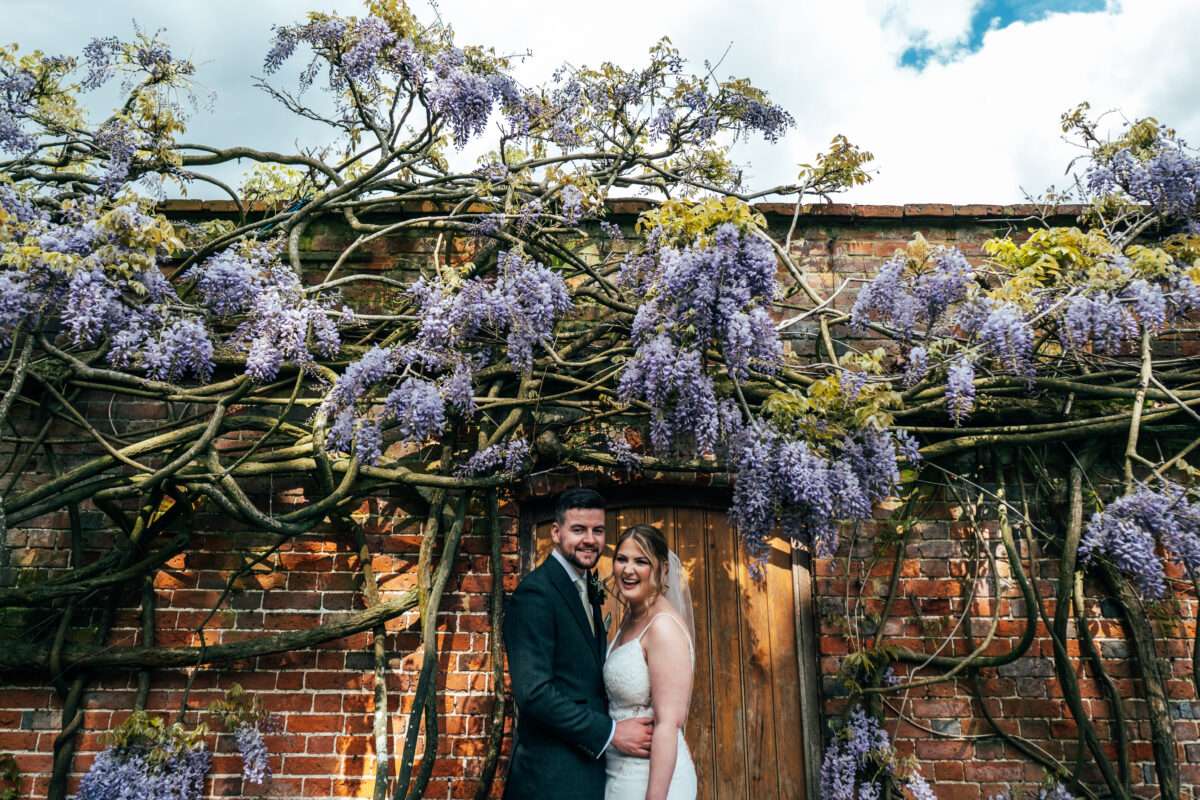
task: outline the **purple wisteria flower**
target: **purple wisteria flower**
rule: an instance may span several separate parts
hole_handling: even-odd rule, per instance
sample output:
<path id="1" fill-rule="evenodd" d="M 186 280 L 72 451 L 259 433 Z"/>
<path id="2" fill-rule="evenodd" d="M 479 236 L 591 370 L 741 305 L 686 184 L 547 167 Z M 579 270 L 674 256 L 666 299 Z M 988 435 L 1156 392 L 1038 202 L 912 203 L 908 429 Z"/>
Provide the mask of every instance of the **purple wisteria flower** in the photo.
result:
<path id="1" fill-rule="evenodd" d="M 388 395 L 384 403 L 385 419 L 395 420 L 401 436 L 405 441 L 422 441 L 440 431 L 445 423 L 445 402 L 435 385 L 428 381 L 414 377 L 408 377 Z"/>
<path id="2" fill-rule="evenodd" d="M 1186 217 L 1194 214 L 1200 201 L 1200 161 L 1188 150 L 1185 142 L 1173 138 L 1162 128 L 1158 140 L 1149 154 L 1137 155 L 1127 147 L 1119 150 L 1108 158 L 1092 163 L 1085 176 L 1087 190 L 1096 195 L 1121 194 L 1138 203 L 1144 203 L 1160 213 L 1176 217 Z"/>
<path id="3" fill-rule="evenodd" d="M 93 144 L 105 157 L 105 171 L 100 184 L 102 190 L 111 193 L 120 188 L 129 177 L 139 143 L 138 131 L 126 121 L 112 120 L 101 127 L 94 133 Z"/>
<path id="4" fill-rule="evenodd" d="M 605 444 L 606 448 L 613 456 L 619 465 L 628 471 L 640 468 L 642 461 L 641 456 L 634 451 L 628 439 L 622 431 L 610 433 Z"/>
<path id="5" fill-rule="evenodd" d="M 302 366 L 311 364 L 315 354 L 328 358 L 337 355 L 341 347 L 341 339 L 336 320 L 333 296 L 309 297 L 295 272 L 277 260 L 274 247 L 252 246 L 236 252 L 231 249 L 208 260 L 198 269 L 197 286 L 204 304 L 217 316 L 244 314 L 245 318 L 230 336 L 230 342 L 247 354 L 246 373 L 259 383 L 273 380 L 286 360 Z"/>
<path id="6" fill-rule="evenodd" d="M 1032 328 L 1026 320 L 1020 308 L 1013 303 L 1005 303 L 993 307 L 977 332 L 978 339 L 988 353 L 1013 372 L 1020 375 L 1033 376 L 1032 354 L 1034 337 Z"/>
<path id="7" fill-rule="evenodd" d="M 1065 344 L 1079 350 L 1090 345 L 1095 352 L 1110 354 L 1119 353 L 1127 341 L 1138 337 L 1137 325 L 1131 313 L 1119 299 L 1102 290 L 1091 294 L 1079 294 L 1071 297 L 1063 314 L 1061 334 Z"/>
<path id="8" fill-rule="evenodd" d="M 110 748 L 100 753 L 81 781 L 77 800 L 199 800 L 203 795 L 204 782 L 211 768 L 211 754 L 202 747 L 181 750 L 160 762 L 150 758 L 148 750 L 142 746 L 123 749 Z"/>
<path id="9" fill-rule="evenodd" d="M 117 286 L 110 282 L 101 268 L 78 271 L 71 279 L 68 285 L 63 311 L 64 323 L 75 344 L 85 346 L 93 345 L 111 328 L 119 328 L 125 314 L 120 302 L 120 292 Z"/>
<path id="10" fill-rule="evenodd" d="M 910 270 L 908 257 L 904 254 L 898 254 L 883 264 L 875 278 L 860 290 L 851 311 L 851 325 L 862 331 L 870 321 L 877 321 L 898 331 L 906 338 L 912 337 L 919 326 L 932 330 L 941 320 L 950 306 L 965 299 L 969 288 L 975 279 L 973 268 L 958 248 L 939 247 L 917 271 Z"/>
<path id="11" fill-rule="evenodd" d="M 665 332 L 640 345 L 635 354 L 626 364 L 619 383 L 619 394 L 623 402 L 642 400 L 651 406 L 650 438 L 653 450 L 662 455 L 691 451 L 702 453 L 710 451 L 717 442 L 717 401 L 712 380 L 703 370 L 700 354 L 694 350 L 678 348 Z"/>
<path id="12" fill-rule="evenodd" d="M 264 784 L 271 774 L 271 770 L 269 762 L 269 752 L 261 732 L 255 724 L 245 722 L 238 726 L 234 734 L 236 743 L 243 762 L 243 778 L 246 782 L 260 785 Z"/>
<path id="13" fill-rule="evenodd" d="M 886 775 L 909 791 L 915 800 L 936 800 L 936 796 L 922 775 L 914 768 L 903 774 L 897 773 L 896 764 L 898 759 L 890 738 L 877 719 L 869 715 L 859 705 L 854 707 L 834 735 L 825 753 L 820 772 L 820 795 L 822 800 L 875 800 L 881 796 L 880 779 Z"/>
<path id="14" fill-rule="evenodd" d="M 1131 579 L 1143 595 L 1149 598 L 1161 598 L 1167 589 L 1162 561 L 1157 552 L 1159 544 L 1169 557 L 1179 560 L 1192 575 L 1200 569 L 1200 503 L 1189 502 L 1185 489 L 1164 481 L 1159 490 L 1143 486 L 1107 505 L 1104 510 L 1093 515 L 1089 521 L 1079 547 L 1081 563 L 1087 563 L 1097 556 L 1106 558 Z"/>
<path id="15" fill-rule="evenodd" d="M 945 395 L 948 413 L 956 425 L 960 424 L 973 412 L 975 405 L 975 368 L 973 363 L 964 356 L 956 360 L 950 367 L 948 372 Z"/>
<path id="16" fill-rule="evenodd" d="M 823 759 L 820 778 L 822 800 L 857 800 L 863 794 L 856 794 L 856 789 L 861 792 L 863 785 L 875 783 L 873 778 L 860 776 L 871 764 L 887 767 L 892 749 L 890 738 L 877 719 L 866 714 L 861 706 L 856 706 L 833 737 Z"/>
<path id="17" fill-rule="evenodd" d="M 484 129 L 491 114 L 495 99 L 492 84 L 487 77 L 456 67 L 446 75 L 436 79 L 429 91 L 430 104 L 433 111 L 449 123 L 455 144 L 460 148 Z"/>
<path id="18" fill-rule="evenodd" d="M 33 111 L 36 100 L 37 76 L 30 70 L 14 64 L 0 63 L 0 152 L 23 154 L 33 149 L 37 140 L 24 129 L 23 121 Z"/>
<path id="19" fill-rule="evenodd" d="M 914 465 L 918 463 L 922 460 L 919 441 L 908 431 L 899 430 L 893 432 L 897 451 L 910 465 Z"/>
<path id="20" fill-rule="evenodd" d="M 6 270 L 0 272 L 0 345 L 6 346 L 11 343 L 13 333 L 20 324 L 36 315 L 41 302 L 41 296 L 32 285 L 28 274 Z"/>
<path id="21" fill-rule="evenodd" d="M 364 397 L 369 390 L 385 378 L 393 374 L 396 368 L 393 350 L 375 345 L 363 357 L 349 365 L 336 382 L 326 399 L 326 403 L 329 407 L 338 409 L 351 406 Z"/>
<path id="22" fill-rule="evenodd" d="M 568 225 L 576 225 L 583 216 L 583 192 L 576 186 L 568 184 L 561 189 L 560 194 L 562 215 Z"/>
<path id="23" fill-rule="evenodd" d="M 709 242 L 682 248 L 661 246 L 661 234 L 651 233 L 643 256 L 624 260 L 618 282 L 648 297 L 639 307 L 630 332 L 638 348 L 626 366 L 620 385 L 623 400 L 641 399 L 652 406 L 651 442 L 656 453 L 684 451 L 707 452 L 714 444 L 716 432 L 716 399 L 700 353 L 714 344 L 722 354 L 730 375 L 741 381 L 754 369 L 773 373 L 782 361 L 782 343 L 767 310 L 776 290 L 774 254 L 767 242 L 728 223 L 718 226 Z"/>
<path id="24" fill-rule="evenodd" d="M 492 283 L 477 279 L 469 279 L 455 292 L 440 284 L 420 279 L 408 289 L 418 303 L 421 320 L 416 346 L 427 353 L 442 354 L 441 361 L 448 363 L 458 361 L 450 354 L 479 349 L 500 338 L 505 342 L 509 360 L 522 371 L 529 371 L 532 367 L 534 348 L 550 341 L 555 324 L 573 307 L 570 295 L 562 278 L 550 269 L 514 250 L 499 254 L 496 280 Z"/>
<path id="25" fill-rule="evenodd" d="M 874 504 L 892 494 L 900 478 L 897 463 L 897 439 L 891 432 L 868 428 L 846 436 L 827 454 L 815 450 L 809 443 L 788 437 L 769 424 L 759 421 L 739 427 L 729 444 L 729 459 L 736 476 L 730 515 L 749 554 L 756 559 L 765 555 L 768 540 L 777 518 L 787 534 L 811 543 L 821 556 L 831 555 L 837 547 L 838 521 L 869 518 Z"/>
<path id="26" fill-rule="evenodd" d="M 229 247 L 211 256 L 188 274 L 194 278 L 203 304 L 217 316 L 224 317 L 244 313 L 251 307 L 255 293 L 266 285 L 268 268 L 278 259 L 278 246 L 258 243 Z"/>
<path id="27" fill-rule="evenodd" d="M 1130 301 L 1134 313 L 1144 328 L 1153 331 L 1159 331 L 1167 322 L 1167 298 L 1163 291 L 1162 287 L 1142 279 L 1138 279 L 1131 282 L 1122 292 L 1122 296 Z"/>
<path id="28" fill-rule="evenodd" d="M 474 453 L 458 468 L 457 475 L 477 477 L 495 474 L 514 476 L 523 471 L 531 453 L 531 446 L 527 439 L 519 438 L 489 446 Z"/>
<path id="29" fill-rule="evenodd" d="M 910 336 L 918 323 L 919 307 L 915 297 L 907 287 L 904 275 L 907 259 L 901 255 L 897 255 L 883 264 L 875 278 L 859 291 L 851 311 L 851 324 L 858 330 L 863 330 L 869 321 L 876 320 L 883 322 Z"/>
<path id="30" fill-rule="evenodd" d="M 902 380 L 906 388 L 912 388 L 921 382 L 929 372 L 928 350 L 924 347 L 918 345 L 909 351 Z"/>
<path id="31" fill-rule="evenodd" d="M 740 124 L 745 131 L 756 130 L 769 142 L 775 143 L 796 123 L 792 115 L 780 106 L 773 103 L 739 94 L 733 97 L 730 102 L 730 113 Z"/>
<path id="32" fill-rule="evenodd" d="M 174 321 L 156 336 L 146 342 L 142 355 L 144 369 L 151 378 L 166 381 L 178 381 L 190 375 L 201 381 L 207 381 L 212 375 L 214 349 L 207 330 L 201 321 L 195 318 L 187 318 Z"/>

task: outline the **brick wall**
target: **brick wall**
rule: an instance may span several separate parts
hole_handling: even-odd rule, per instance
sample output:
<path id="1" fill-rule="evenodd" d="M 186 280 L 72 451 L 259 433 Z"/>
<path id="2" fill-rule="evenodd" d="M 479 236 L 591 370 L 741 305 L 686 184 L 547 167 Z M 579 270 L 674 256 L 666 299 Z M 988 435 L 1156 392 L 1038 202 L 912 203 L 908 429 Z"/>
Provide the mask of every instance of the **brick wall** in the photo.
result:
<path id="1" fill-rule="evenodd" d="M 148 709 L 174 715 L 186 701 L 188 722 L 236 682 L 252 692 L 281 722 L 281 732 L 268 737 L 275 776 L 264 796 L 318 798 L 369 796 L 373 780 L 371 633 L 364 633 L 303 652 L 188 670 L 155 671 Z M 221 514 L 202 509 L 193 522 L 201 545 L 172 560 L 155 581 L 157 643 L 196 646 L 225 642 L 257 634 L 305 628 L 361 607 L 361 569 L 354 544 L 330 529 L 319 529 L 267 554 L 275 539 L 239 528 Z M 932 243 L 953 243 L 974 259 L 987 237 L 1016 228 L 1032 208 L 930 205 L 895 207 L 828 206 L 809 209 L 800 217 L 793 248 L 819 292 L 841 290 L 835 305 L 848 309 L 859 284 L 919 229 Z M 443 732 L 428 797 L 474 797 L 492 702 L 487 616 L 491 584 L 486 537 L 468 527 L 439 626 Z M 956 505 L 938 501 L 921 514 L 902 564 L 900 593 L 887 629 L 893 643 L 923 649 L 970 604 L 966 622 L 977 636 L 985 636 L 994 604 L 1000 622 L 989 652 L 1004 652 L 1021 634 L 1022 599 L 1001 563 L 999 596 L 993 595 L 989 575 L 974 576 L 968 551 L 975 534 Z M 917 755 L 939 798 L 971 800 L 1038 781 L 1044 772 L 994 737 L 964 682 L 952 681 L 912 691 L 887 712 L 900 751 Z M 832 678 L 856 637 L 871 633 L 869 614 L 879 611 L 893 557 L 873 544 L 889 526 L 884 509 L 877 521 L 845 536 L 838 557 L 815 562 L 820 673 L 825 677 L 824 713 L 836 715 L 842 701 Z M 1076 734 L 1053 674 L 1049 642 L 1042 626 L 1027 656 L 1004 668 L 982 671 L 978 678 L 989 708 L 1006 729 L 1072 764 Z M 5 676 L 0 684 L 0 751 L 14 754 L 21 773 L 19 797 L 45 797 L 54 738 L 62 726 L 59 699 L 46 675 Z M 1159 653 L 1166 661 L 1184 786 L 1200 784 L 1200 707 L 1189 673 L 1196 604 L 1187 597 L 1159 624 Z M 1089 619 L 1135 732 L 1133 782 L 1139 796 L 1156 796 L 1145 710 L 1117 615 L 1089 588 Z M 385 599 L 414 586 L 418 538 L 416 522 L 406 521 L 401 498 L 379 498 L 354 513 L 365 528 Z M 4 582 L 69 566 L 68 515 L 59 511 L 10 530 L 0 560 Z M 133 703 L 136 675 L 103 675 L 89 684 L 75 780 L 103 746 L 103 733 L 121 721 Z M 414 613 L 388 623 L 388 641 L 389 661 L 392 754 L 401 748 L 419 657 Z M 166 409 L 158 405 L 96 397 L 82 403 L 89 416 L 120 433 L 144 430 L 162 422 Z M 352 269 L 404 274 L 431 250 L 427 240 L 399 237 L 379 241 L 352 262 Z M 241 785 L 239 760 L 229 736 L 217 737 L 210 797 L 259 796 L 254 787 Z M 345 229 L 321 222 L 310 230 L 306 250 L 319 269 L 349 240 Z M 66 424 L 50 423 L 59 469 L 67 469 L 91 451 Z M 504 588 L 513 589 L 518 575 L 517 505 L 505 502 Z M 106 517 L 86 505 L 82 510 L 86 560 L 112 545 Z M 1108 711 L 1091 670 L 1079 668 L 1085 703 L 1106 741 Z M 118 645 L 140 641 L 137 596 L 118 611 L 111 643 Z M 276 511 L 304 500 L 305 486 L 263 485 L 257 497 Z M 1053 595 L 1054 561 L 1025 551 L 1036 563 L 1037 585 L 1043 596 Z M 46 621 L 9 611 L 0 621 L 7 629 L 43 633 Z M 193 218 L 227 211 L 220 204 L 179 203 L 172 213 Z M 813 353 L 815 330 L 789 328 L 790 346 L 802 355 Z M 26 468 L 20 483 L 31 486 L 54 471 L 44 455 Z M 781 237 L 791 219 L 791 207 L 762 207 Z M 17 424 L 18 434 L 30 437 L 41 422 L 31 407 Z M 1195 340 L 1168 344 L 1178 353 L 1194 352 Z M 947 652 L 965 652 L 969 643 L 958 635 Z M 230 582 L 249 560 L 266 553 L 260 563 Z M 464 252 L 470 243 L 450 242 L 451 255 Z M 619 204 L 615 211 L 630 216 L 637 204 Z M 986 537 L 995 524 L 985 516 L 980 528 Z"/>

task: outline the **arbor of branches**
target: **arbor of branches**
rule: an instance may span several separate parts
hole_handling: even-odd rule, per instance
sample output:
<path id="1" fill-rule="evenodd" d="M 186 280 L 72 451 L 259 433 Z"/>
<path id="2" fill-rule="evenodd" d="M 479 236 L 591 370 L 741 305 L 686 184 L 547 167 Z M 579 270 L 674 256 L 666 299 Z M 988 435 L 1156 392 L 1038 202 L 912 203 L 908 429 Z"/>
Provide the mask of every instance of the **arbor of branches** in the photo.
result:
<path id="1" fill-rule="evenodd" d="M 0 332 L 4 344 L 1 419 L 41 407 L 47 421 L 31 436 L 14 436 L 0 523 L 7 528 L 65 509 L 78 553 L 80 507 L 100 509 L 121 536 L 102 558 L 0 590 L 1 605 L 40 609 L 54 622 L 48 635 L 3 643 L 0 667 L 48 669 L 62 700 L 64 727 L 55 744 L 51 797 L 64 798 L 89 679 L 102 670 L 136 671 L 141 710 L 157 670 L 295 650 L 363 631 L 375 631 L 376 700 L 387 695 L 383 622 L 418 610 L 422 662 L 404 748 L 376 778 L 374 797 L 420 797 L 431 774 L 438 728 L 436 620 L 469 513 L 491 520 L 493 574 L 499 574 L 498 496 L 532 470 L 580 467 L 732 474 L 732 515 L 749 558 L 761 560 L 773 529 L 828 557 L 845 522 L 869 519 L 880 500 L 900 496 L 902 523 L 931 498 L 977 497 L 995 518 L 1002 554 L 1026 601 L 1025 633 L 1011 652 L 987 655 L 990 632 L 965 656 L 902 649 L 879 633 L 859 639 L 842 672 L 852 702 L 826 748 L 821 792 L 833 798 L 930 794 L 918 767 L 898 759 L 882 722 L 887 698 L 916 687 L 974 676 L 1022 657 L 1041 621 L 1053 642 L 1055 671 L 1103 788 L 1083 784 L 1077 770 L 1013 736 L 1013 746 L 1046 769 L 1056 795 L 1130 797 L 1129 729 L 1083 618 L 1084 574 L 1121 606 L 1145 689 L 1158 782 L 1164 797 L 1179 796 L 1176 752 L 1147 604 L 1195 588 L 1200 522 L 1190 457 L 1200 443 L 1196 364 L 1155 350 L 1200 304 L 1200 162 L 1171 129 L 1146 118 L 1106 136 L 1085 105 L 1063 116 L 1063 131 L 1081 146 L 1072 196 L 1087 206 L 1076 227 L 1039 225 L 990 242 L 982 264 L 917 237 L 870 281 L 821 294 L 794 256 L 794 228 L 773 238 L 749 204 L 758 198 L 819 199 L 868 180 L 870 155 L 839 137 L 789 185 L 747 190 L 728 150 L 740 136 L 778 140 L 794 119 L 751 82 L 692 71 L 666 40 L 653 48 L 645 67 L 562 68 L 547 86 L 522 87 L 492 50 L 455 45 L 448 27 L 423 23 L 400 3 L 376 0 L 357 19 L 320 14 L 275 29 L 264 71 L 304 58 L 300 87 L 261 86 L 293 113 L 328 126 L 330 144 L 304 152 L 274 152 L 187 142 L 185 108 L 194 68 L 155 36 L 95 39 L 78 58 L 0 50 Z M 416 590 L 384 601 L 363 557 L 365 609 L 309 630 L 199 648 L 154 647 L 152 576 L 190 546 L 189 514 L 203 505 L 286 542 L 328 521 L 371 553 L 350 510 L 380 494 L 400 493 L 423 529 Z M 85 779 L 80 797 L 102 798 L 133 784 L 146 796 L 199 797 L 208 765 L 203 729 L 140 713 L 123 726 Z M 168 422 L 126 441 L 105 434 L 76 405 L 81 394 L 164 404 Z M 401 231 L 429 238 L 434 247 L 411 282 L 351 270 L 356 254 Z M 242 210 L 234 223 L 178 224 L 156 212 L 154 198 L 203 182 L 216 187 Z M 53 458 L 49 418 L 73 424 L 96 455 L 39 486 L 17 480 L 33 458 Z M 248 781 L 265 780 L 261 709 L 238 693 L 213 712 L 238 737 Z M 1071 637 L 1108 693 L 1118 757 L 1111 758 L 1079 695 Z M 309 225 L 333 214 L 355 235 L 321 276 L 304 262 L 301 244 Z M 257 504 L 252 484 L 265 479 L 314 485 L 305 505 L 282 514 Z M 139 647 L 107 646 L 114 609 L 136 595 L 148 629 Z M 1055 596 L 1037 596 L 1020 554 L 1035 543 L 1060 561 Z M 89 119 L 78 97 L 110 81 L 121 84 L 125 101 L 103 120 Z M 632 194 L 652 201 L 632 231 L 606 220 L 608 200 Z M 782 345 L 781 330 L 811 329 L 819 356 L 802 361 Z M 453 167 L 458 148 L 487 136 L 496 144 L 472 169 Z M 236 189 L 205 171 L 238 160 L 256 165 Z M 504 725 L 500 696 L 480 797 L 492 781 Z M 893 583 L 879 620 L 889 617 L 909 529 L 898 525 Z M 92 645 L 68 644 L 88 609 L 100 609 Z M 376 704 L 376 758 L 388 764 L 386 702 Z M 862 331 L 889 344 L 878 351 L 855 350 Z M 472 241 L 467 259 L 452 257 L 449 241 Z M 974 452 L 988 474 L 956 466 Z M 498 595 L 492 611 L 493 635 L 502 625 Z M 858 290 L 849 313 L 837 295 Z"/>

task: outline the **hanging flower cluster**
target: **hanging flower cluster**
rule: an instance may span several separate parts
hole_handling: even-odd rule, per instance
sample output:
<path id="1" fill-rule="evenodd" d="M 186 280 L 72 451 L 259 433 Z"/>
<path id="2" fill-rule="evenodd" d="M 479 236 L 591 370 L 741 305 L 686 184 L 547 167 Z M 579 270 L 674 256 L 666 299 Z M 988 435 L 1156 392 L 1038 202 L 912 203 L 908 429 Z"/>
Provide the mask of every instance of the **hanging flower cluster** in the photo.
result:
<path id="1" fill-rule="evenodd" d="M 881 800 L 881 779 L 887 777 L 908 791 L 914 800 L 935 800 L 936 796 L 920 772 L 912 764 L 905 766 L 893 747 L 889 736 L 876 718 L 867 714 L 861 706 L 855 706 L 833 737 L 825 752 L 820 774 L 821 800 Z"/>
<path id="2" fill-rule="evenodd" d="M 651 407 L 650 440 L 657 453 L 707 453 L 715 446 L 718 431 L 717 398 L 706 352 L 711 346 L 719 352 L 731 378 L 744 381 L 754 369 L 767 373 L 776 371 L 782 359 L 782 343 L 767 311 L 776 291 L 776 259 L 769 245 L 755 234 L 755 220 L 737 217 L 740 210 L 727 204 L 712 203 L 693 206 L 664 206 L 652 218 L 645 251 L 623 261 L 618 283 L 641 298 L 630 333 L 637 349 L 622 373 L 619 392 L 623 401 L 644 401 Z"/>
<path id="3" fill-rule="evenodd" d="M 257 697 L 252 697 L 236 682 L 222 699 L 213 702 L 208 709 L 221 723 L 225 729 L 232 732 L 237 749 L 242 758 L 244 782 L 261 786 L 270 778 L 269 751 L 263 736 L 264 732 L 272 732 L 278 729 L 278 722 L 263 710 Z"/>
<path id="4" fill-rule="evenodd" d="M 1109 504 L 1090 518 L 1080 544 L 1079 553 L 1083 564 L 1102 556 L 1131 579 L 1144 597 L 1159 599 L 1166 593 L 1166 581 L 1162 559 L 1157 555 L 1160 547 L 1172 558 L 1182 564 L 1190 574 L 1200 575 L 1200 507 L 1200 503 L 1190 501 L 1185 490 L 1176 484 L 1163 482 L 1157 489 L 1143 486 Z"/>
<path id="5" fill-rule="evenodd" d="M 342 347 L 337 321 L 347 316 L 348 308 L 336 308 L 336 297 L 331 293 L 315 297 L 308 295 L 297 273 L 278 260 L 279 245 L 249 241 L 223 250 L 194 269 L 194 277 L 201 301 L 207 310 L 218 319 L 238 317 L 242 319 L 229 337 L 229 343 L 246 354 L 246 373 L 257 382 L 267 382 L 275 378 L 286 361 L 304 367 L 311 364 L 315 354 L 325 358 L 336 356 Z"/>
<path id="6" fill-rule="evenodd" d="M 375 463 L 382 454 L 385 426 L 395 427 L 403 441 L 423 442 L 444 427 L 449 409 L 467 417 L 474 412 L 473 373 L 475 364 L 486 363 L 501 346 L 512 364 L 525 372 L 532 369 L 535 348 L 549 344 L 556 323 L 573 308 L 570 295 L 560 275 L 515 251 L 500 253 L 495 281 L 469 279 L 453 290 L 440 283 L 420 279 L 408 289 L 417 304 L 419 328 L 413 344 L 392 348 L 375 347 L 344 370 L 321 406 L 330 422 L 325 445 L 332 450 L 348 452 L 353 448 L 363 462 Z M 387 394 L 379 411 L 371 411 L 374 389 L 399 375 L 403 376 Z"/>
<path id="7" fill-rule="evenodd" d="M 573 308 L 571 298 L 563 279 L 552 270 L 514 250 L 499 253 L 496 280 L 468 279 L 454 290 L 439 282 L 419 280 L 408 289 L 417 302 L 420 327 L 411 357 L 433 368 L 463 363 L 463 354 L 469 352 L 485 356 L 492 352 L 496 343 L 503 342 L 510 363 L 527 372 L 532 368 L 534 349 L 550 342 L 555 324 Z"/>
<path id="8" fill-rule="evenodd" d="M 130 198 L 111 204 L 101 198 L 64 204 L 56 216 L 36 208 L 16 190 L 6 186 L 0 195 L 0 266 L 7 267 L 0 279 L 0 335 L 6 342 L 19 324 L 35 325 L 58 319 L 72 345 L 92 348 L 107 342 L 107 361 L 120 368 L 138 368 L 157 380 L 178 381 L 191 377 L 203 381 L 212 375 L 214 345 L 200 312 L 186 307 L 160 269 L 160 260 L 172 255 L 181 245 L 172 227 L 163 217 L 149 212 L 141 201 Z"/>
<path id="9" fill-rule="evenodd" d="M 749 553 L 758 560 L 766 556 L 769 537 L 778 520 L 784 534 L 811 543 L 819 556 L 831 556 L 837 546 L 839 521 L 870 518 L 874 505 L 892 494 L 899 480 L 898 445 L 913 453 L 906 436 L 868 427 L 847 434 L 839 441 L 819 450 L 803 439 L 786 435 L 770 423 L 759 421 L 745 426 L 731 438 L 729 457 L 737 476 L 730 514 Z"/>
<path id="10" fill-rule="evenodd" d="M 199 800 L 203 795 L 204 784 L 211 767 L 211 755 L 203 743 L 204 727 L 189 731 L 178 724 L 168 725 L 160 718 L 152 717 L 141 711 L 135 711 L 126 721 L 110 733 L 110 744 L 94 761 L 80 783 L 78 800 Z"/>

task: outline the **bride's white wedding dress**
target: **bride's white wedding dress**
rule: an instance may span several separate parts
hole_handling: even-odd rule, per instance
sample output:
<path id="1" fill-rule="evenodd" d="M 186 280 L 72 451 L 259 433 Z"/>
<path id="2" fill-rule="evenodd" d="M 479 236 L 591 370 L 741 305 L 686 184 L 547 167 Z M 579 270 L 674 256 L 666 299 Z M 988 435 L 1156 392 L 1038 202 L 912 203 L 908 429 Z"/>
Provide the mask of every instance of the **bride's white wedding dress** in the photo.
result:
<path id="1" fill-rule="evenodd" d="M 638 637 L 615 648 L 610 644 L 603 671 L 604 681 L 609 700 L 609 714 L 616 721 L 634 717 L 653 717 L 649 668 L 640 641 L 650 626 L 661 616 L 666 616 L 686 631 L 678 620 L 670 614 L 659 614 L 652 618 Z M 612 746 L 606 752 L 606 800 L 644 800 L 650 777 L 650 760 L 623 755 Z M 697 793 L 697 779 L 694 765 L 681 730 L 678 735 L 678 745 L 676 763 L 669 787 L 668 800 L 695 800 Z"/>

